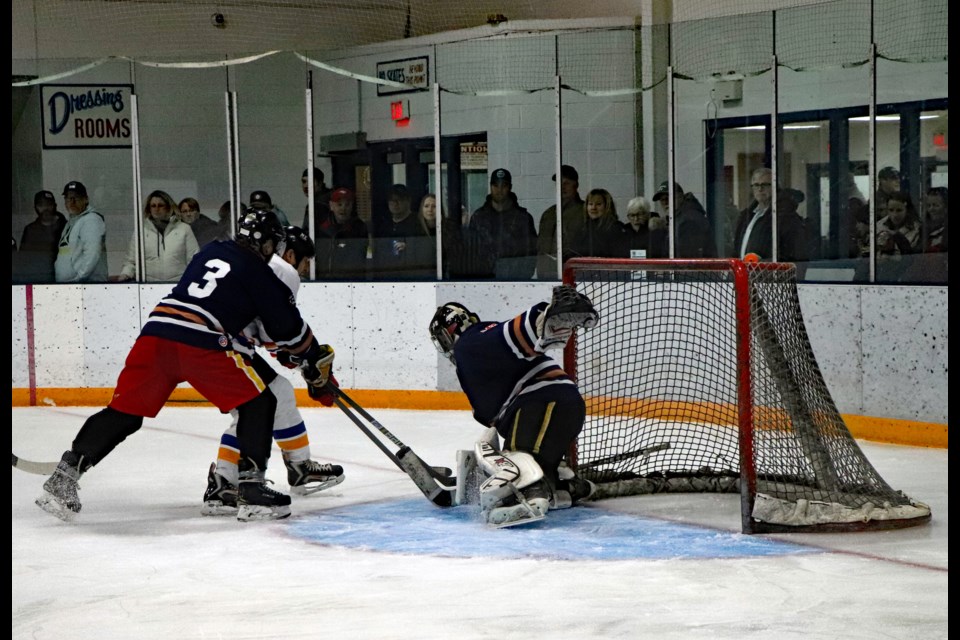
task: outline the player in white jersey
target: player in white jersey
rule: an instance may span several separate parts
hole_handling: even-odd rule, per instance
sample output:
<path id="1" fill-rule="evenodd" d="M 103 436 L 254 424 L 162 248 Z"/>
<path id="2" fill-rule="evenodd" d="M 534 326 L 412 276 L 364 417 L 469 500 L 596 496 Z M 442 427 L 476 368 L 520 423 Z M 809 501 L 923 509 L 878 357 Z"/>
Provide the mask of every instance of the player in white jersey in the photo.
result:
<path id="1" fill-rule="evenodd" d="M 255 346 L 263 346 L 290 368 L 296 368 L 298 364 L 287 359 L 276 348 L 258 319 L 246 327 L 242 333 L 242 338 L 235 341 L 235 349 L 249 355 L 257 372 L 269 385 L 270 389 L 277 399 L 273 428 L 273 437 L 280 449 L 287 470 L 291 493 L 299 495 L 311 494 L 336 485 L 345 480 L 341 465 L 321 464 L 311 459 L 309 438 L 301 415 L 297 407 L 293 386 L 285 376 L 279 375 L 267 361 L 255 351 Z M 234 515 L 237 511 L 236 499 L 239 453 L 236 434 L 237 417 L 234 411 L 232 423 L 221 438 L 217 459 L 210 467 L 202 511 L 203 515 Z M 314 243 L 303 230 L 295 226 L 286 226 L 284 230 L 286 239 L 268 265 L 282 282 L 287 285 L 296 300 L 301 278 L 309 273 L 309 265 L 315 254 Z M 332 396 L 321 396 L 316 399 L 327 406 L 332 406 Z"/>

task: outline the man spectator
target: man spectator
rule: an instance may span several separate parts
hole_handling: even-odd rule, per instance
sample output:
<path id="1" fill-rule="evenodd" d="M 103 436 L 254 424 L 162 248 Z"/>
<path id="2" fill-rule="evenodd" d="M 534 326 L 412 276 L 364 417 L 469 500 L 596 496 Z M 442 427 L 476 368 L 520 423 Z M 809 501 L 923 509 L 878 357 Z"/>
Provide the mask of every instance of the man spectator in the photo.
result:
<path id="1" fill-rule="evenodd" d="M 773 195 L 772 171 L 768 168 L 759 168 L 751 174 L 751 186 L 754 198 L 750 205 L 741 211 L 737 221 L 734 244 L 736 257 L 743 259 L 749 253 L 756 254 L 761 260 L 772 261 L 772 215 L 771 210 Z M 777 208 L 778 262 L 794 262 L 808 259 L 805 221 L 797 212 L 797 199 L 801 193 L 791 189 L 779 190 L 777 198 Z"/>
<path id="2" fill-rule="evenodd" d="M 675 258 L 709 258 L 716 257 L 716 246 L 704 208 L 692 193 L 686 193 L 678 183 L 674 183 L 673 196 L 675 200 L 674 208 L 676 217 L 674 230 L 675 236 Z M 653 198 L 660 210 L 660 216 L 649 219 L 650 239 L 650 250 L 648 258 L 669 258 L 669 200 L 671 196 L 668 181 L 663 181 Z"/>
<path id="3" fill-rule="evenodd" d="M 355 197 L 351 189 L 339 188 L 332 192 L 330 199 L 331 217 L 316 229 L 316 277 L 320 280 L 336 279 L 349 280 L 365 280 L 367 268 L 368 230 L 364 222 L 355 213 Z"/>
<path id="4" fill-rule="evenodd" d="M 425 235 L 425 232 L 411 208 L 411 196 L 406 186 L 402 184 L 395 184 L 389 189 L 388 198 L 389 219 L 380 228 L 374 245 L 373 256 L 377 271 L 382 276 L 389 278 L 409 277 L 416 266 L 414 262 L 415 257 L 408 246 L 408 239 Z"/>
<path id="5" fill-rule="evenodd" d="M 69 217 L 60 237 L 55 265 L 55 280 L 60 283 L 107 282 L 108 272 L 105 242 L 105 223 L 102 215 L 90 206 L 86 188 L 83 184 L 77 181 L 71 181 L 66 184 L 63 191 L 65 206 Z"/>
<path id="6" fill-rule="evenodd" d="M 53 193 L 44 189 L 36 193 L 34 199 L 34 208 L 38 218 L 27 225 L 23 230 L 18 258 L 18 269 L 19 281 L 27 283 L 51 283 L 55 281 L 54 265 L 57 255 L 59 241 L 67 221 L 65 216 L 57 210 L 57 204 Z"/>
<path id="7" fill-rule="evenodd" d="M 490 176 L 490 191 L 483 205 L 474 212 L 470 222 L 470 239 L 473 276 L 479 278 L 492 278 L 512 280 L 532 279 L 536 267 L 537 245 L 537 234 L 532 215 L 524 208 L 519 206 L 517 197 L 512 191 L 512 177 L 508 169 L 498 168 Z"/>
<path id="8" fill-rule="evenodd" d="M 319 230 L 323 223 L 329 219 L 331 214 L 331 208 L 330 204 L 332 192 L 325 184 L 325 179 L 323 171 L 314 166 L 313 171 L 313 189 L 314 199 L 315 233 Z M 304 170 L 301 180 L 302 190 L 305 197 L 309 198 L 309 184 L 308 179 L 309 168 Z M 302 228 L 310 234 L 311 230 L 309 224 L 309 204 L 305 207 Z"/>
<path id="9" fill-rule="evenodd" d="M 281 225 L 285 227 L 290 225 L 286 214 L 277 206 L 273 203 L 270 194 L 263 190 L 259 190 L 251 192 L 249 206 L 258 210 L 267 211 L 271 211 L 275 214 Z"/>
<path id="10" fill-rule="evenodd" d="M 565 247 L 575 238 L 580 236 L 586 221 L 584 202 L 578 193 L 579 181 L 577 169 L 569 165 L 562 165 L 560 173 L 562 240 Z M 556 247 L 556 205 L 554 204 L 544 211 L 540 219 L 538 238 L 537 277 L 542 280 L 557 280 Z M 557 177 L 555 173 L 552 179 L 556 183 Z"/>

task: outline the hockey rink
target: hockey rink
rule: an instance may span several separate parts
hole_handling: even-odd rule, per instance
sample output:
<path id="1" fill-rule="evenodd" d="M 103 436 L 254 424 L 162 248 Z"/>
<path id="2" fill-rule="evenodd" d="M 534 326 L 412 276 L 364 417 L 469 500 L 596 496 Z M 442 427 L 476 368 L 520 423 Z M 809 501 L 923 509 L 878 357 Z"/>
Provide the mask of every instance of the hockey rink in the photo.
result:
<path id="1" fill-rule="evenodd" d="M 291 519 L 257 523 L 199 515 L 206 475 L 229 419 L 210 407 L 168 407 L 80 480 L 83 509 L 74 522 L 63 523 L 33 505 L 45 478 L 12 468 L 12 637 L 16 639 L 415 639 L 726 639 L 947 638 L 948 536 L 947 450 L 859 442 L 868 459 L 891 486 L 932 507 L 931 523 L 898 531 L 838 534 L 741 535 L 737 495 L 655 495 L 603 501 L 551 514 L 532 526 L 496 530 L 480 523 L 475 507 L 436 508 L 338 408 L 304 408 L 314 459 L 344 465 L 346 481 L 327 491 L 293 500 Z M 430 464 L 454 467 L 456 449 L 470 449 L 483 430 L 467 412 L 372 409 L 368 412 Z M 57 461 L 94 407 L 12 408 L 12 450 L 31 461 Z M 277 446 L 267 473 L 279 491 L 289 491 Z"/>

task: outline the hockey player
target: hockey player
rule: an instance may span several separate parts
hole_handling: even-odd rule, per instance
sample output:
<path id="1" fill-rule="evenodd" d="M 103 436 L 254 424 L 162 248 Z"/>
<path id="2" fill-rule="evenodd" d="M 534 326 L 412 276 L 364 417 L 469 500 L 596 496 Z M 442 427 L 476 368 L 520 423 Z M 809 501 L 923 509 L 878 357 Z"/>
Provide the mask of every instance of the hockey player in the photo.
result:
<path id="1" fill-rule="evenodd" d="M 460 303 L 450 302 L 438 308 L 430 324 L 430 334 L 438 350 L 455 364 L 458 378 L 478 422 L 495 429 L 503 441 L 502 452 L 494 445 L 500 440 L 495 435 L 476 443 L 477 464 L 488 477 L 480 486 L 480 503 L 485 521 L 496 526 L 509 526 L 542 519 L 550 508 L 570 507 L 576 500 L 589 496 L 592 489 L 590 483 L 575 477 L 568 468 L 560 469 L 561 462 L 570 445 L 584 427 L 585 403 L 576 385 L 546 350 L 564 345 L 576 327 L 592 328 L 600 320 L 590 300 L 568 285 L 554 287 L 551 303 L 540 302 L 511 320 L 503 322 L 483 321 Z"/>
<path id="2" fill-rule="evenodd" d="M 77 493 L 79 478 L 143 425 L 143 417 L 155 417 L 178 384 L 185 380 L 222 411 L 238 410 L 237 435 L 239 454 L 238 519 L 242 521 L 289 517 L 290 497 L 272 490 L 264 483 L 277 400 L 246 357 L 231 348 L 231 339 L 257 317 L 278 347 L 303 360 L 302 375 L 308 384 L 321 389 L 329 378 L 334 355 L 331 346 L 319 344 L 300 315 L 290 291 L 266 265 L 284 237 L 283 229 L 271 213 L 247 209 L 240 218 L 236 239 L 209 243 L 194 256 L 173 291 L 152 310 L 125 362 L 109 406 L 87 419 L 51 476 L 46 481 L 36 505 L 66 521 L 82 509 Z"/>
<path id="3" fill-rule="evenodd" d="M 278 400 L 273 425 L 273 437 L 280 449 L 287 472 L 291 493 L 298 495 L 308 495 L 339 484 L 345 479 L 341 465 L 321 464 L 311 459 L 309 438 L 301 415 L 297 407 L 293 386 L 286 377 L 280 375 L 254 348 L 259 345 L 264 347 L 290 368 L 296 367 L 286 351 L 278 351 L 259 320 L 248 325 L 234 344 L 236 350 L 249 356 L 255 369 Z M 205 515 L 235 515 L 237 511 L 237 490 L 239 453 L 236 433 L 237 411 L 231 411 L 232 422 L 221 438 L 217 459 L 210 467 L 201 513 Z M 315 256 L 314 243 L 300 227 L 288 226 L 284 228 L 285 239 L 268 263 L 271 269 L 288 288 L 296 300 L 301 278 L 309 273 L 310 260 Z M 322 404 L 332 405 L 332 396 L 327 395 L 319 399 Z"/>

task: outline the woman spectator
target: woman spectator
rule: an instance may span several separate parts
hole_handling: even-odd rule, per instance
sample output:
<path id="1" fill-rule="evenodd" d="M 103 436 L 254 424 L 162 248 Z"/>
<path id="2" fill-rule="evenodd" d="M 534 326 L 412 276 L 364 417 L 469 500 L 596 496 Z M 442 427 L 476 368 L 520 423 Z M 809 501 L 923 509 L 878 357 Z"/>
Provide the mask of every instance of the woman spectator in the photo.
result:
<path id="1" fill-rule="evenodd" d="M 143 231 L 144 272 L 142 276 L 144 282 L 159 282 L 176 281 L 181 277 L 187 265 L 198 250 L 197 240 L 189 225 L 181 221 L 177 213 L 177 204 L 167 192 L 157 190 L 150 193 L 145 202 L 142 225 Z M 135 278 L 138 252 L 138 239 L 134 233 L 121 273 L 115 281 L 129 281 Z"/>
<path id="2" fill-rule="evenodd" d="M 642 195 L 629 200 L 627 207 L 627 222 L 623 223 L 624 237 L 627 256 L 634 258 L 646 258 L 649 245 L 649 229 L 648 225 L 651 215 L 650 204 Z"/>
<path id="3" fill-rule="evenodd" d="M 911 202 L 908 196 L 902 192 L 895 192 L 888 195 L 886 202 L 886 215 L 877 224 L 877 248 L 878 256 L 896 256 L 912 254 L 918 252 L 920 237 L 920 226 Z"/>
<path id="4" fill-rule="evenodd" d="M 198 246 L 202 247 L 211 241 L 216 239 L 220 231 L 218 227 L 217 222 L 206 216 L 201 213 L 198 201 L 191 197 L 183 199 L 179 204 L 180 219 L 190 226 L 197 240 Z"/>
<path id="5" fill-rule="evenodd" d="M 571 239 L 568 250 L 564 250 L 564 261 L 571 257 L 583 256 L 600 257 L 622 257 L 627 255 L 624 230 L 618 218 L 611 194 L 603 189 L 593 189 L 588 193 L 585 201 L 586 223 L 578 235 Z"/>
<path id="6" fill-rule="evenodd" d="M 926 225 L 927 229 L 926 252 L 947 252 L 948 204 L 948 192 L 947 187 L 933 187 L 928 190 L 925 201 L 926 207 Z"/>

